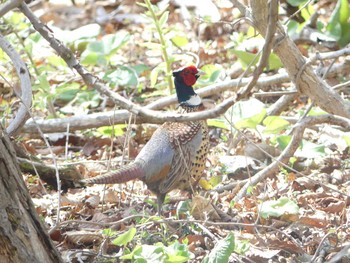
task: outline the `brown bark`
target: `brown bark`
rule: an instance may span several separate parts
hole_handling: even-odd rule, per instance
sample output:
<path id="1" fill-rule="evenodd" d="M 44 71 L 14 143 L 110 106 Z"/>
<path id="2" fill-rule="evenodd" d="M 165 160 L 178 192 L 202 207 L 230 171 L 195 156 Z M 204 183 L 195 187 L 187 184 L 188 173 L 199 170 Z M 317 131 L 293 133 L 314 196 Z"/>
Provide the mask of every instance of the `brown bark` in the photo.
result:
<path id="1" fill-rule="evenodd" d="M 6 134 L 4 134 L 0 126 L 0 220 L 0 262 L 4 263 L 11 262 L 17 263 L 24 262 L 49 263 L 58 263 L 63 262 L 60 256 L 48 235 L 36 212 L 33 204 L 23 180 L 21 173 L 16 160 L 16 156 L 11 142 Z"/>

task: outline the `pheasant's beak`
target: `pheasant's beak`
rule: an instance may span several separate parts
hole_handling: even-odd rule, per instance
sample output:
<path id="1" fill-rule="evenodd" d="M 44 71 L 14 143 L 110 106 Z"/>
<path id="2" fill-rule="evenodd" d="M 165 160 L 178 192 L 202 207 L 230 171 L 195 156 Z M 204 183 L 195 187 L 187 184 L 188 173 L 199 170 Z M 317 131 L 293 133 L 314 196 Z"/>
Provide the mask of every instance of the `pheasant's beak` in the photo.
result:
<path id="1" fill-rule="evenodd" d="M 207 74 L 203 71 L 199 69 L 198 68 L 198 72 L 196 74 L 197 78 L 198 77 L 202 75 L 206 75 Z"/>

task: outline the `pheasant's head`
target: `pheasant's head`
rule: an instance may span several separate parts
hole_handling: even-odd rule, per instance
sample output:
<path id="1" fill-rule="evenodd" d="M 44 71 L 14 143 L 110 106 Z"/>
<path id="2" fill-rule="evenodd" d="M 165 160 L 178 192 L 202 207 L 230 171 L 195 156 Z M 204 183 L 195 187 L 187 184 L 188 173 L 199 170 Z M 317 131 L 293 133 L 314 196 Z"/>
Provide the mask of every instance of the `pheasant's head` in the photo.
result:
<path id="1" fill-rule="evenodd" d="M 173 72 L 175 86 L 178 99 L 178 102 L 182 105 L 188 106 L 192 107 L 200 105 L 202 102 L 199 96 L 195 93 L 193 88 L 192 85 L 194 85 L 199 77 L 199 76 L 204 74 L 204 72 L 198 69 L 193 65 L 190 65 L 190 66 L 182 68 L 178 70 Z"/>

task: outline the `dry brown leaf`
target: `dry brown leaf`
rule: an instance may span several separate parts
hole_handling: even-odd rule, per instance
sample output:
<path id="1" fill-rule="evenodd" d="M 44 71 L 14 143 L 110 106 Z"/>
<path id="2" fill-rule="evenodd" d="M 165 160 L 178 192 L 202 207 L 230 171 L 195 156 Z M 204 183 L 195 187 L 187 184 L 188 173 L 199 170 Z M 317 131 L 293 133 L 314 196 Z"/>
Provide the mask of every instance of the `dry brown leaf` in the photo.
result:
<path id="1" fill-rule="evenodd" d="M 346 207 L 346 203 L 342 200 L 332 197 L 326 197 L 324 198 L 323 198 L 316 200 L 317 208 L 326 212 L 331 213 L 339 213 L 343 212 L 344 208 Z"/>
<path id="2" fill-rule="evenodd" d="M 204 247 L 205 245 L 205 239 L 203 235 L 188 235 L 179 239 L 179 242 L 182 243 L 185 241 L 186 241 L 188 245 L 192 244 L 196 244 L 197 247 L 200 246 Z"/>
<path id="3" fill-rule="evenodd" d="M 296 198 L 300 206 L 304 206 L 309 205 L 315 203 L 316 199 L 328 196 L 324 193 L 312 193 L 314 192 L 310 193 L 299 194 Z"/>
<path id="4" fill-rule="evenodd" d="M 90 156 L 97 151 L 97 150 L 106 145 L 111 145 L 111 139 L 109 138 L 94 138 L 96 139 L 89 140 L 84 146 L 82 150 L 83 154 L 86 156 Z"/>
<path id="5" fill-rule="evenodd" d="M 268 242 L 270 248 L 272 248 L 284 250 L 294 254 L 295 253 L 304 253 L 303 248 L 293 243 L 292 241 L 288 240 L 280 240 L 276 238 L 277 239 L 269 239 Z"/>
<path id="6" fill-rule="evenodd" d="M 280 253 L 281 250 L 279 249 L 274 249 L 262 248 L 251 245 L 250 245 L 249 249 L 245 254 L 245 256 L 249 257 L 252 260 L 257 263 L 261 262 L 261 263 L 265 262 L 270 259 L 271 259 Z"/>
<path id="7" fill-rule="evenodd" d="M 104 196 L 104 201 L 107 203 L 118 203 L 120 200 L 120 194 L 114 190 L 112 189 L 107 189 Z"/>
<path id="8" fill-rule="evenodd" d="M 312 215 L 310 215 L 300 216 L 299 221 L 299 223 L 312 227 L 321 228 L 323 228 L 329 224 L 329 219 L 328 214 L 322 211 L 318 210 Z"/>
<path id="9" fill-rule="evenodd" d="M 84 247 L 89 246 L 96 244 L 98 244 L 102 242 L 103 238 L 102 234 L 96 232 L 80 231 L 69 231 L 71 232 L 67 232 L 64 234 L 66 243 L 69 247 L 84 246 Z"/>
<path id="10" fill-rule="evenodd" d="M 195 219 L 203 220 L 207 219 L 212 220 L 218 220 L 221 218 L 220 217 L 217 213 L 214 207 L 212 206 L 211 201 L 201 196 L 196 195 L 192 199 L 191 206 L 191 210 L 192 214 Z"/>
<path id="11" fill-rule="evenodd" d="M 100 200 L 100 196 L 98 195 L 93 195 L 91 196 L 85 200 L 85 204 L 91 208 L 96 208 L 99 204 Z"/>
<path id="12" fill-rule="evenodd" d="M 63 146 L 51 146 L 50 148 L 38 149 L 36 150 L 38 154 L 44 155 L 48 155 L 51 154 L 51 149 L 53 153 L 57 155 L 64 153 L 65 149 L 65 147 Z"/>

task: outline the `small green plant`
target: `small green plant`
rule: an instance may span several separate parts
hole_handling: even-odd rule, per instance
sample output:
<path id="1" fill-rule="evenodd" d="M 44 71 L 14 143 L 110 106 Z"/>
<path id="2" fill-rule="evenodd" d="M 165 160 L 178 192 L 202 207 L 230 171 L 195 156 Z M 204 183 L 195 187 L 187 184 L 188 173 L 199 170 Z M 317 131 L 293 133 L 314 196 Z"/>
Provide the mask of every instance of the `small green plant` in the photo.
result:
<path id="1" fill-rule="evenodd" d="M 233 234 L 229 233 L 225 238 L 219 241 L 211 251 L 204 259 L 202 262 L 205 263 L 225 262 L 229 262 L 229 258 L 232 253 L 234 252 L 235 248 L 235 239 Z"/>
<path id="2" fill-rule="evenodd" d="M 129 229 L 129 230 L 124 233 L 120 235 L 112 241 L 113 244 L 119 246 L 124 246 L 124 247 L 133 239 L 136 234 L 136 228 L 133 227 Z"/>
<path id="3" fill-rule="evenodd" d="M 338 0 L 336 5 L 333 11 L 327 24 L 323 24 L 321 21 L 317 21 L 317 29 L 321 35 L 323 35 L 326 40 L 336 41 L 342 47 L 346 46 L 350 41 L 350 25 L 348 21 L 350 17 L 350 5 L 347 0 Z M 312 5 L 308 4 L 306 7 L 307 0 L 288 0 L 288 3 L 294 6 L 299 8 L 304 7 L 301 12 L 302 17 L 304 18 L 305 22 L 301 23 L 300 24 L 293 20 L 289 21 L 288 26 L 288 33 L 291 34 L 301 31 L 304 26 L 308 25 L 309 22 L 312 15 L 315 11 Z"/>
<path id="4" fill-rule="evenodd" d="M 299 208 L 297 204 L 292 200 L 291 200 L 287 197 L 282 197 L 277 200 L 272 200 L 264 202 L 261 206 L 261 208 L 259 212 L 260 216 L 264 218 L 267 218 L 271 216 L 275 217 L 279 217 L 285 214 L 298 214 L 299 212 Z"/>
<path id="5" fill-rule="evenodd" d="M 261 55 L 260 52 L 262 49 L 265 41 L 261 35 L 257 36 L 254 28 L 250 27 L 245 35 L 242 33 L 236 33 L 232 35 L 231 40 L 232 40 L 229 46 L 229 52 L 236 56 L 240 64 L 244 70 L 256 65 L 259 61 Z M 268 59 L 267 64 L 265 71 L 268 71 L 280 69 L 283 65 L 281 61 L 277 55 L 273 53 L 271 53 Z"/>
<path id="6" fill-rule="evenodd" d="M 131 253 L 120 257 L 120 259 L 128 260 L 132 260 L 133 262 L 144 263 L 150 262 L 159 263 L 163 262 L 170 263 L 177 263 L 188 262 L 189 260 L 194 258 L 194 255 L 188 250 L 188 246 L 184 244 L 181 244 L 177 241 L 172 244 L 166 247 L 163 243 L 158 243 L 154 245 L 139 245 L 135 247 Z"/>
<path id="7" fill-rule="evenodd" d="M 174 89 L 174 86 L 172 78 L 171 65 L 174 59 L 169 53 L 168 49 L 171 45 L 170 40 L 166 35 L 167 22 L 169 14 L 169 11 L 166 11 L 168 4 L 163 10 L 159 10 L 156 6 L 151 4 L 150 0 L 144 0 L 144 3 L 138 3 L 139 5 L 144 7 L 147 9 L 146 16 L 151 19 L 152 22 L 155 27 L 156 32 L 158 33 L 160 44 L 160 50 L 161 48 L 164 64 L 161 64 L 152 70 L 151 75 L 151 86 L 154 86 L 156 82 L 158 74 L 161 70 L 165 72 L 166 79 L 169 89 L 170 95 Z"/>

